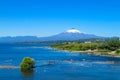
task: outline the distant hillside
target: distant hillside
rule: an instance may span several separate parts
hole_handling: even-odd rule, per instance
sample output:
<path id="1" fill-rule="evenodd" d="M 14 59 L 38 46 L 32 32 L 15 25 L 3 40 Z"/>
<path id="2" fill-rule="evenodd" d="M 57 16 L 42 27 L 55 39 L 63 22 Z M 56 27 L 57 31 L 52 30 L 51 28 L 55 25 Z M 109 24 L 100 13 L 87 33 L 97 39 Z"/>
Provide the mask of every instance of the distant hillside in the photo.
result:
<path id="1" fill-rule="evenodd" d="M 0 41 L 1 43 L 10 42 L 30 42 L 35 41 L 36 42 L 41 40 L 37 37 L 35 36 L 18 36 L 16 37 L 0 37 Z"/>
<path id="2" fill-rule="evenodd" d="M 87 34 L 83 33 L 76 29 L 72 29 L 68 30 L 59 34 L 47 37 L 41 38 L 41 41 L 51 41 L 61 40 L 64 41 L 62 40 L 67 41 L 69 40 L 69 41 L 83 39 L 87 39 L 96 38 L 100 38 L 102 37 L 91 34 Z"/>
<path id="3" fill-rule="evenodd" d="M 101 39 L 101 40 L 106 38 L 98 36 L 97 36 L 93 34 L 89 34 L 83 33 L 76 29 L 71 29 L 69 30 L 68 30 L 59 34 L 47 37 L 43 37 L 29 36 L 23 36 L 9 37 L 0 37 L 0 43 L 13 42 L 36 42 L 51 41 L 67 41 L 80 40 L 95 39 Z"/>

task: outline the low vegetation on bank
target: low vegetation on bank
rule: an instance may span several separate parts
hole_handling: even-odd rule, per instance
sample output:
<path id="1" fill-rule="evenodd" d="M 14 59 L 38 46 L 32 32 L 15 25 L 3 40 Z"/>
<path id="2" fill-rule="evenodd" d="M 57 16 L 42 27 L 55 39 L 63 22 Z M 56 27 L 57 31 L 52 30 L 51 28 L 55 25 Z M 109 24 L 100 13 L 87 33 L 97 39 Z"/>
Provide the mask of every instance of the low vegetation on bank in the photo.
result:
<path id="1" fill-rule="evenodd" d="M 87 52 L 92 52 L 97 54 L 98 53 L 105 55 L 120 55 L 120 40 L 108 40 L 110 41 L 101 42 L 97 41 L 93 42 L 87 41 L 89 42 L 81 42 L 83 43 L 74 42 L 70 43 L 72 42 L 68 42 L 61 44 L 59 44 L 51 46 L 52 48 L 62 50 L 74 51 Z"/>

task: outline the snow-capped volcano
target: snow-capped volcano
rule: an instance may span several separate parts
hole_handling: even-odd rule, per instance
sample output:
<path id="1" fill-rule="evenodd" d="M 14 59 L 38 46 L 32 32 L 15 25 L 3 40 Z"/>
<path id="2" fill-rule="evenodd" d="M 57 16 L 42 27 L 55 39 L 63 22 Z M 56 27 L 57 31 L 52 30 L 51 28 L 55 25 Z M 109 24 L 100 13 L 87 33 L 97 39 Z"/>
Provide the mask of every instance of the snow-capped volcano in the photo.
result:
<path id="1" fill-rule="evenodd" d="M 98 38 L 100 37 L 92 34 L 87 34 L 82 32 L 77 29 L 71 28 L 73 29 L 66 30 L 65 32 L 59 33 L 59 34 L 47 37 L 43 37 L 29 36 L 24 36 L 10 37 L 0 37 L 0 42 L 30 42 L 45 41 L 50 41 L 65 40 L 74 40 L 85 39 Z"/>
<path id="2" fill-rule="evenodd" d="M 82 32 L 78 30 L 73 28 L 66 31 L 68 33 L 80 33 Z"/>
<path id="3" fill-rule="evenodd" d="M 48 41 L 53 40 L 73 40 L 86 39 L 94 38 L 98 38 L 98 36 L 91 34 L 87 34 L 80 31 L 77 29 L 73 28 L 71 29 L 64 31 L 66 32 L 59 33 L 59 34 L 48 37 L 45 39 L 43 40 L 50 40 Z"/>

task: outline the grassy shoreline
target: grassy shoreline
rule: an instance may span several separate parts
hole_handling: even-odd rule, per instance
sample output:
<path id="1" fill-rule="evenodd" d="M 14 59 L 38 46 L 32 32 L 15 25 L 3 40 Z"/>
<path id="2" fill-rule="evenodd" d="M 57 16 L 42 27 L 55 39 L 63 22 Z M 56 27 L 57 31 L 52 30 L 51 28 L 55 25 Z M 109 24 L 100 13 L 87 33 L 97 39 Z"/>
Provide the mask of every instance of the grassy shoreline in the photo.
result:
<path id="1" fill-rule="evenodd" d="M 78 53 L 91 55 L 102 56 L 113 57 L 120 58 L 120 55 L 113 54 L 113 52 L 102 52 L 90 51 L 75 51 L 63 50 L 55 48 L 50 48 L 52 49 L 60 51 L 67 52 Z"/>
<path id="2" fill-rule="evenodd" d="M 87 42 L 81 43 L 72 42 L 74 43 L 69 43 L 57 44 L 50 47 L 57 50 L 59 50 L 71 52 L 75 52 L 86 53 L 96 55 L 105 56 L 120 57 L 120 40 L 110 40 L 112 41 L 102 42 L 89 42 L 85 43 Z"/>

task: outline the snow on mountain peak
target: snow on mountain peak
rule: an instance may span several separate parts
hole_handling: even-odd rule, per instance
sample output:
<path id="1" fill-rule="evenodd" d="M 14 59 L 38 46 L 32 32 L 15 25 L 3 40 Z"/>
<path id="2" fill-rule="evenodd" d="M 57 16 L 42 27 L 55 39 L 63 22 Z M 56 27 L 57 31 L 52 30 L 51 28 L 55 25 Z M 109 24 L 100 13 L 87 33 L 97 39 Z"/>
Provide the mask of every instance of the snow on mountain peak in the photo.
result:
<path id="1" fill-rule="evenodd" d="M 78 30 L 73 28 L 66 31 L 68 33 L 82 33 Z"/>

